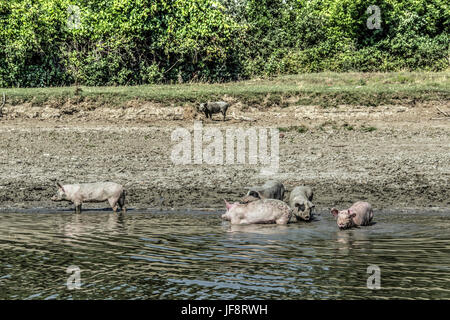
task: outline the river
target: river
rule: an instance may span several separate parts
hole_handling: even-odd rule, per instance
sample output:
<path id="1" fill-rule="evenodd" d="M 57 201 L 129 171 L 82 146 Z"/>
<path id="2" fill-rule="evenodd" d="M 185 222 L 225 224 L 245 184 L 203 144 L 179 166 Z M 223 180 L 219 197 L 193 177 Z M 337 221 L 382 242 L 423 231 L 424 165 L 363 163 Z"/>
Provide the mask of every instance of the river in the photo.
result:
<path id="1" fill-rule="evenodd" d="M 321 212 L 313 222 L 291 224 L 286 226 L 270 225 L 231 226 L 228 222 L 221 221 L 219 212 L 158 212 L 132 211 L 118 215 L 106 210 L 85 211 L 79 216 L 68 210 L 24 210 L 19 212 L 0 211 L 0 299 L 418 299 L 450 299 L 450 212 L 431 210 L 427 212 L 410 210 L 396 211 L 376 211 L 373 225 L 350 230 L 339 230 L 329 212 Z M 367 280 L 373 274 L 367 271 L 369 265 L 379 269 L 380 289 L 368 289 Z M 70 291 L 67 286 L 67 279 L 76 276 L 79 282 L 69 282 L 78 286 Z M 72 266 L 80 272 L 67 273 L 67 269 Z"/>

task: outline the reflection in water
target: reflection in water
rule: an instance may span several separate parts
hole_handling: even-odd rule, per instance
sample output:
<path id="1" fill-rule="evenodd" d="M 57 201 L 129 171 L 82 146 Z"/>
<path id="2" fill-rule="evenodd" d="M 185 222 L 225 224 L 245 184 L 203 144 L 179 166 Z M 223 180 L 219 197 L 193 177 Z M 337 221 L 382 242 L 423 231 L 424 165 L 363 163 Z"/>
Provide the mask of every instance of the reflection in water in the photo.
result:
<path id="1" fill-rule="evenodd" d="M 74 214 L 68 219 L 64 219 L 60 216 L 58 220 L 58 230 L 66 237 L 69 242 L 71 238 L 75 239 L 83 235 L 88 235 L 94 232 L 107 232 L 115 235 L 120 233 L 125 230 L 125 219 L 123 213 L 117 214 L 112 212 L 107 214 L 107 218 L 106 221 L 100 221 L 98 225 L 94 225 L 90 224 L 91 218 L 92 217 L 84 215 L 78 214 Z"/>
<path id="2" fill-rule="evenodd" d="M 135 213 L 117 214 L 101 211 L 78 215 L 70 213 L 0 213 L 0 299 L 244 299 L 342 299 L 379 298 L 450 298 L 450 252 L 449 239 L 450 216 L 446 213 L 376 213 L 377 223 L 369 227 L 340 231 L 331 216 L 321 215 L 315 222 L 290 224 L 286 226 L 270 225 L 251 225 L 233 226 L 220 220 L 220 215 L 200 212 L 188 213 Z M 72 264 L 81 269 L 81 290 L 69 291 L 66 287 L 66 270 Z M 381 290 L 366 289 L 368 265 L 378 265 L 381 269 Z"/>

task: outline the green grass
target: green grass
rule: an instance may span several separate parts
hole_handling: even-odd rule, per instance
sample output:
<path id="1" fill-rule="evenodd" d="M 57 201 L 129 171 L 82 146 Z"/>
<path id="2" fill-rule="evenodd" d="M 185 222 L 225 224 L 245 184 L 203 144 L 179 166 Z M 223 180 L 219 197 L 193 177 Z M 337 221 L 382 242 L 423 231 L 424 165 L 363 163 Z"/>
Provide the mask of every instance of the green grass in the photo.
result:
<path id="1" fill-rule="evenodd" d="M 361 131 L 364 132 L 372 132 L 376 130 L 377 130 L 377 128 L 372 126 L 367 127 L 365 126 L 361 126 Z"/>
<path id="2" fill-rule="evenodd" d="M 296 126 L 284 127 L 280 127 L 278 128 L 279 132 L 288 132 L 295 131 L 299 133 L 304 133 L 308 131 L 308 128 L 302 125 L 300 126 Z"/>
<path id="3" fill-rule="evenodd" d="M 284 107 L 291 104 L 300 105 L 321 105 L 325 107 L 334 106 L 338 104 L 363 105 L 376 105 L 402 102 L 413 103 L 420 101 L 450 99 L 450 83 L 449 78 L 450 72 L 398 72 L 394 73 L 324 73 L 283 76 L 272 79 L 258 79 L 220 84 L 192 83 L 188 84 L 168 85 L 119 86 L 115 87 L 81 87 L 81 95 L 75 95 L 75 87 L 29 88 L 10 88 L 0 89 L 0 93 L 5 92 L 9 103 L 16 104 L 28 102 L 38 106 L 48 102 L 59 104 L 64 103 L 69 99 L 74 103 L 85 101 L 98 105 L 106 104 L 119 106 L 130 100 L 147 101 L 166 104 L 193 103 L 208 100 L 216 100 L 231 97 L 247 105 L 262 106 L 279 105 Z"/>
<path id="4" fill-rule="evenodd" d="M 345 123 L 343 124 L 343 128 L 350 131 L 354 130 L 354 127 L 352 125 Z"/>

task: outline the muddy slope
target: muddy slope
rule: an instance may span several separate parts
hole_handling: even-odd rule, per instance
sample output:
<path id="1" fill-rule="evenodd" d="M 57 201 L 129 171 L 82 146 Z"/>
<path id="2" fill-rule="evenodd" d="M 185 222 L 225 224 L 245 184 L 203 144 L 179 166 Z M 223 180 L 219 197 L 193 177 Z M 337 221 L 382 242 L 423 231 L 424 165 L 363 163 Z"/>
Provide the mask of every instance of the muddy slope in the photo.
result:
<path id="1" fill-rule="evenodd" d="M 226 165 L 191 164 L 175 166 L 170 157 L 175 144 L 170 137 L 175 128 L 184 127 L 192 132 L 194 120 L 205 120 L 190 107 L 153 105 L 149 103 L 143 106 L 129 105 L 123 108 L 102 108 L 78 110 L 70 105 L 63 109 L 53 109 L 49 106 L 36 108 L 24 105 L 4 107 L 4 116 L 0 121 L 0 208 L 21 207 L 67 207 L 62 203 L 54 203 L 49 200 L 55 190 L 56 181 L 67 183 L 102 181 L 107 180 L 126 184 L 129 206 L 139 208 L 219 208 L 223 206 L 223 198 L 235 200 L 245 194 L 245 187 L 265 182 L 267 177 L 260 174 L 261 165 L 240 164 Z M 227 121 L 222 122 L 219 115 L 212 121 L 203 121 L 203 128 L 218 128 L 224 136 L 227 128 L 279 128 L 281 133 L 279 170 L 271 179 L 278 179 L 285 183 L 288 190 L 299 184 L 308 184 L 314 188 L 316 205 L 320 208 L 345 205 L 358 200 L 369 200 L 375 208 L 434 207 L 450 207 L 450 120 L 435 109 L 450 111 L 450 102 L 431 101 L 417 106 L 387 105 L 374 107 L 341 105 L 333 108 L 310 106 L 271 107 L 262 109 L 245 107 L 235 104 L 230 109 Z M 87 207 L 105 207 L 107 203 L 87 205 Z"/>

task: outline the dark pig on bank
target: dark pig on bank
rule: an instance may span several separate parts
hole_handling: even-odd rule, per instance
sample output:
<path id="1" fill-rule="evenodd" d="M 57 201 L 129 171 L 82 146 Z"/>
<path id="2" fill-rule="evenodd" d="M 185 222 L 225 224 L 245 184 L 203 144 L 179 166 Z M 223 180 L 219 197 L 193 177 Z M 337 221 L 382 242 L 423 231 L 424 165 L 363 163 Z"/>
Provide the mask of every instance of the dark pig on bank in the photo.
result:
<path id="1" fill-rule="evenodd" d="M 313 193 L 312 189 L 308 186 L 297 186 L 291 191 L 289 199 L 289 204 L 293 212 L 297 219 L 308 221 L 310 220 L 313 214 L 314 207 L 316 206 L 311 202 L 313 198 Z"/>
<path id="2" fill-rule="evenodd" d="M 56 195 L 50 199 L 54 201 L 70 201 L 75 205 L 76 213 L 81 213 L 82 202 L 99 202 L 108 201 L 114 212 L 117 212 L 118 206 L 124 212 L 126 212 L 125 201 L 125 197 L 126 193 L 122 185 L 111 182 L 101 182 L 99 183 L 71 184 L 63 185 L 57 183 L 58 189 Z"/>
<path id="3" fill-rule="evenodd" d="M 242 199 L 242 203 L 247 203 L 261 199 L 271 199 L 284 200 L 284 194 L 285 190 L 284 186 L 281 182 L 273 180 L 268 180 L 265 184 L 261 186 L 257 186 L 248 188 L 249 190 L 246 195 Z"/>
<path id="4" fill-rule="evenodd" d="M 208 118 L 212 119 L 212 114 L 218 113 L 222 113 L 223 117 L 223 121 L 225 121 L 226 113 L 229 106 L 230 105 L 226 102 L 222 101 L 217 101 L 219 102 L 213 102 L 201 103 L 198 109 L 199 112 L 201 112 L 205 113 L 206 118 Z"/>

